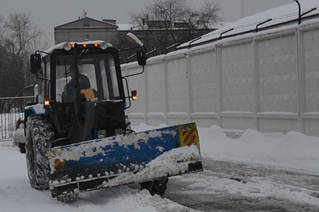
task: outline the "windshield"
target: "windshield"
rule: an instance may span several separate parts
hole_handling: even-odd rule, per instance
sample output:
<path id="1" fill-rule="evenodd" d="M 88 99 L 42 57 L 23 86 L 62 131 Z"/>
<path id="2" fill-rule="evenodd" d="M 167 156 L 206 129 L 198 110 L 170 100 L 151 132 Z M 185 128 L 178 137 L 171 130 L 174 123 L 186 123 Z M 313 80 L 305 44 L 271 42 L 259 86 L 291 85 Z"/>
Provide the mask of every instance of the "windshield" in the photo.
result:
<path id="1" fill-rule="evenodd" d="M 113 55 L 109 54 L 102 54 L 97 55 L 85 55 L 77 58 L 73 55 L 61 55 L 56 57 L 56 102 L 74 102 L 76 95 L 76 87 L 80 86 L 81 100 L 91 101 L 104 99 L 109 100 L 119 99 L 120 97 L 116 68 Z M 78 82 L 75 81 L 76 71 L 78 71 Z"/>

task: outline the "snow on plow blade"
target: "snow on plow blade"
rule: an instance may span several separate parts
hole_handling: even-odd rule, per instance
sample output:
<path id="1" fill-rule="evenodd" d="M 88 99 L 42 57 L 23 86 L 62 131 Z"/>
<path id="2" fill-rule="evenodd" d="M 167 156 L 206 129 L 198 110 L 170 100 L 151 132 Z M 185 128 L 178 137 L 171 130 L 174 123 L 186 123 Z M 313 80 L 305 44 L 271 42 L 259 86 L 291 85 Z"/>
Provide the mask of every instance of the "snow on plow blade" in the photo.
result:
<path id="1" fill-rule="evenodd" d="M 48 155 L 50 166 L 50 180 L 49 185 L 53 197 L 57 196 L 66 191 L 77 189 L 81 191 L 98 189 L 132 183 L 140 183 L 150 181 L 161 177 L 178 175 L 189 172 L 193 172 L 202 170 L 202 165 L 200 160 L 198 131 L 194 122 L 189 124 L 181 125 L 135 133 L 133 133 L 100 139 L 87 141 L 75 144 L 53 148 L 49 151 Z"/>

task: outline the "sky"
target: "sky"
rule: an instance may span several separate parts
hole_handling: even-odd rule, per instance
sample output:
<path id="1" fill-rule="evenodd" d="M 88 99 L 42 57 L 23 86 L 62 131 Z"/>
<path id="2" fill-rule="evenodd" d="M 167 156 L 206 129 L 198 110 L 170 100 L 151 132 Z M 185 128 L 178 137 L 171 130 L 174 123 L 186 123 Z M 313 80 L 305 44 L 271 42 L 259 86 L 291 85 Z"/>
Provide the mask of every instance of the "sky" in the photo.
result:
<path id="1" fill-rule="evenodd" d="M 12 13 L 26 13 L 30 18 L 44 33 L 46 39 L 53 45 L 54 27 L 75 20 L 83 14 L 83 10 L 87 11 L 87 16 L 100 20 L 103 18 L 110 19 L 116 19 L 118 23 L 125 24 L 130 23 L 131 16 L 141 11 L 155 0 L 0 0 L 0 16 L 5 17 Z M 243 16 L 245 16 L 286 3 L 289 3 L 293 0 L 187 0 L 188 4 L 193 7 L 199 7 L 203 5 L 205 1 L 218 3 L 221 9 L 220 16 L 226 22 L 233 21 Z"/>

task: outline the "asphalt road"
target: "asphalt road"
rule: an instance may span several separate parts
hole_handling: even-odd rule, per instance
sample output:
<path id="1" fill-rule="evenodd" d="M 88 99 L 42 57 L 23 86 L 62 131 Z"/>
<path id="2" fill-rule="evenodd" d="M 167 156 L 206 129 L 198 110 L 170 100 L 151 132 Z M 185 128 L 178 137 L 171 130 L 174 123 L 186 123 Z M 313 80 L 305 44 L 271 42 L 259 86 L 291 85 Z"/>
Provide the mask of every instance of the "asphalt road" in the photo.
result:
<path id="1" fill-rule="evenodd" d="M 205 171 L 198 174 L 193 174 L 170 178 L 167 191 L 165 197 L 171 200 L 194 209 L 205 211 L 224 212 L 248 212 L 252 211 L 265 212 L 319 212 L 319 207 L 314 204 L 308 204 L 300 201 L 300 197 L 306 196 L 314 201 L 319 201 L 319 176 L 314 174 L 304 173 L 300 171 L 294 171 L 267 167 L 260 165 L 243 163 L 228 161 L 218 161 L 206 158 L 204 161 L 204 167 Z M 290 191 L 296 193 L 296 202 L 293 198 L 293 195 L 289 198 L 284 197 L 285 193 L 273 196 L 269 195 L 259 195 L 259 190 L 256 191 L 252 190 L 251 193 L 256 193 L 256 195 L 246 195 L 240 192 L 234 192 L 230 189 L 220 189 L 219 184 L 214 185 L 214 182 L 221 182 L 225 184 L 225 187 L 235 185 L 243 188 L 251 182 L 263 184 L 265 182 L 275 185 L 274 190 L 278 189 L 279 192 L 288 188 L 288 196 Z"/>

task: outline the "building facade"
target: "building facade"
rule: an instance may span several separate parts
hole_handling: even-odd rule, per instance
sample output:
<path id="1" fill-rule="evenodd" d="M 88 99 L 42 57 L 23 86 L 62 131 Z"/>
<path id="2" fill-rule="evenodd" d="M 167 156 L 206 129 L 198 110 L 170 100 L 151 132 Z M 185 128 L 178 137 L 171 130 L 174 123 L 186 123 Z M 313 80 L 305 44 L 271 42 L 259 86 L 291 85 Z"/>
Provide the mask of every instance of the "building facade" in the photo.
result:
<path id="1" fill-rule="evenodd" d="M 112 20 L 101 21 L 93 19 L 88 17 L 85 17 L 59 26 L 56 26 L 54 31 L 55 35 L 55 43 L 58 43 L 66 41 L 75 41 L 80 42 L 78 41 L 93 40 L 104 40 L 114 44 L 115 46 L 119 40 L 117 38 L 119 33 L 117 24 L 111 23 Z"/>
<path id="2" fill-rule="evenodd" d="M 181 23 L 176 23 L 177 27 L 166 29 L 161 26 L 164 24 L 159 21 L 152 21 L 146 29 L 133 28 L 128 25 L 125 26 L 116 24 L 116 20 L 108 19 L 98 20 L 88 17 L 84 17 L 74 21 L 55 27 L 54 34 L 55 32 L 55 42 L 56 44 L 61 42 L 70 41 L 78 42 L 88 40 L 103 40 L 111 44 L 120 50 L 120 59 L 122 63 L 133 61 L 135 58 L 130 56 L 135 54 L 136 46 L 128 41 L 126 35 L 128 32 L 132 32 L 138 36 L 144 43 L 148 50 L 153 52 L 152 56 L 160 54 L 164 54 L 175 49 L 173 47 L 190 40 L 212 31 L 214 29 L 192 29 Z"/>

